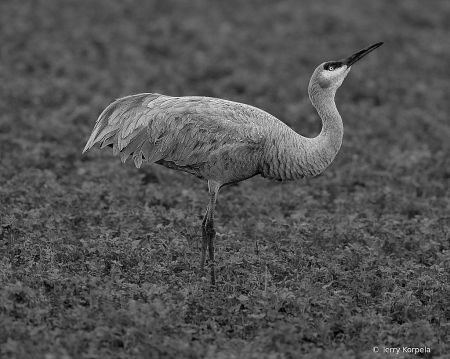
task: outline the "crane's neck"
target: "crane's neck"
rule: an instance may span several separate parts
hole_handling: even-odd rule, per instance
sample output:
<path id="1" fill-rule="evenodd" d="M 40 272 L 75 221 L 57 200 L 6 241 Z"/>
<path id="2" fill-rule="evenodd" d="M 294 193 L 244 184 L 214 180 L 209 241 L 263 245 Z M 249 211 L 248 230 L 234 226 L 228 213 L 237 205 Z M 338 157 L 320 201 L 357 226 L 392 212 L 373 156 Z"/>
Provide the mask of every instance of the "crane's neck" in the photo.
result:
<path id="1" fill-rule="evenodd" d="M 343 132 L 343 123 L 334 101 L 335 90 L 322 89 L 319 84 L 310 84 L 309 93 L 311 101 L 322 120 L 322 129 L 319 135 L 314 138 L 307 138 L 298 134 L 287 126 L 282 126 L 277 129 L 269 136 L 273 138 L 267 149 L 264 166 L 261 174 L 265 177 L 283 181 L 315 176 L 322 172 L 333 160 L 340 148 L 342 142 Z"/>
<path id="2" fill-rule="evenodd" d="M 322 128 L 320 134 L 309 141 L 312 142 L 312 149 L 325 156 L 321 162 L 326 163 L 319 173 L 330 164 L 341 147 L 343 135 L 343 124 L 342 119 L 336 107 L 335 100 L 335 90 L 322 90 L 318 84 L 314 84 L 309 86 L 309 96 L 312 103 L 316 109 L 322 121 Z"/>
<path id="3" fill-rule="evenodd" d="M 298 141 L 302 144 L 300 147 L 300 153 L 305 152 L 300 156 L 307 160 L 301 165 L 305 170 L 303 175 L 310 176 L 314 176 L 322 172 L 333 160 L 340 148 L 342 143 L 343 133 L 343 124 L 342 119 L 338 111 L 334 100 L 336 91 L 335 89 L 328 88 L 324 89 L 317 83 L 311 83 L 308 90 L 310 99 L 313 105 L 316 109 L 322 121 L 322 128 L 320 134 L 314 138 L 306 138 L 299 135 Z"/>
<path id="4" fill-rule="evenodd" d="M 322 129 L 317 137 L 309 138 L 297 135 L 296 141 L 298 144 L 297 163 L 298 165 L 297 170 L 298 174 L 307 177 L 316 176 L 329 166 L 341 147 L 344 130 L 341 116 L 338 111 L 334 100 L 335 90 L 331 89 L 322 89 L 318 83 L 310 84 L 308 91 L 310 99 L 317 112 L 322 120 Z"/>

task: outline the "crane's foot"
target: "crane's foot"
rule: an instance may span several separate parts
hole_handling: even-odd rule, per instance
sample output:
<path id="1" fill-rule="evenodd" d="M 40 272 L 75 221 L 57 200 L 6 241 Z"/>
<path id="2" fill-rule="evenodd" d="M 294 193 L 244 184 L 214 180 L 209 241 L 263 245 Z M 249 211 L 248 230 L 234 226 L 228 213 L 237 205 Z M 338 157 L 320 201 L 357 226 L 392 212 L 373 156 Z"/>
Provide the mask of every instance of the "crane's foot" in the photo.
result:
<path id="1" fill-rule="evenodd" d="M 204 242 L 203 244 L 201 256 L 200 263 L 200 267 L 201 271 L 204 271 L 206 259 L 206 246 Z"/>
<path id="2" fill-rule="evenodd" d="M 210 265 L 211 284 L 211 286 L 215 286 L 216 285 L 215 270 L 215 266 L 213 261 Z"/>
<path id="3" fill-rule="evenodd" d="M 205 262 L 207 270 L 209 267 L 210 273 L 211 285 L 214 286 L 215 286 L 216 282 L 215 269 L 215 265 L 214 261 L 209 260 L 211 259 L 206 260 L 206 255 L 203 255 L 203 252 L 202 255 L 200 263 L 200 272 L 203 273 L 205 272 Z"/>
<path id="4" fill-rule="evenodd" d="M 215 263 L 210 261 L 211 260 L 206 260 L 206 261 L 202 259 L 200 266 L 200 271 L 202 274 L 201 276 L 203 277 L 204 272 L 205 274 L 205 261 L 206 263 L 206 269 L 208 269 L 209 267 L 210 273 L 210 278 L 211 286 L 215 286 L 216 284 L 215 265 Z"/>

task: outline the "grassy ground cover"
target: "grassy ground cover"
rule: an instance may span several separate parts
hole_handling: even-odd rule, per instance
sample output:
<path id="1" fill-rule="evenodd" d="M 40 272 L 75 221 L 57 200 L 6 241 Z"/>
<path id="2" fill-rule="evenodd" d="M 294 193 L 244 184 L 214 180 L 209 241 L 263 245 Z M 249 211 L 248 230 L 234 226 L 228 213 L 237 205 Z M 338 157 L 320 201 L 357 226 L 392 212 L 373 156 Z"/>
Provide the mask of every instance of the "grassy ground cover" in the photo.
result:
<path id="1" fill-rule="evenodd" d="M 0 7 L 0 358 L 9 358 L 431 358 L 446 358 L 450 350 L 450 171 L 449 2 L 395 1 L 321 0 L 237 1 L 32 0 L 25 1 L 1 0 Z M 385 45 L 354 66 L 335 99 L 346 127 L 342 149 L 331 166 L 317 178 L 280 185 L 257 177 L 221 191 L 217 211 L 217 289 L 210 289 L 208 276 L 199 272 L 200 223 L 208 198 L 205 183 L 188 175 L 152 165 L 137 169 L 130 162 L 124 165 L 107 150 L 80 154 L 98 115 L 115 98 L 139 92 L 214 96 L 251 104 L 272 113 L 305 136 L 315 136 L 320 130 L 320 122 L 307 97 L 307 84 L 314 68 L 323 61 L 336 60 L 380 40 Z M 424 353 L 403 352 L 403 348 L 423 348 Z M 400 347 L 399 354 L 384 351 Z"/>

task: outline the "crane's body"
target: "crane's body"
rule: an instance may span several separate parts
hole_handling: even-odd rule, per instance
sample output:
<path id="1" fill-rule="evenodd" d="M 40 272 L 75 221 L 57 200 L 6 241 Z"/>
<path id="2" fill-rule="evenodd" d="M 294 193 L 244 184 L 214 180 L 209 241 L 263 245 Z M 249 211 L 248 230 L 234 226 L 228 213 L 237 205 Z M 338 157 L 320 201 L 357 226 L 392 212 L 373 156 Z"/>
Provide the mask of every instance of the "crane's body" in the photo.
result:
<path id="1" fill-rule="evenodd" d="M 111 146 L 114 155 L 121 154 L 122 162 L 131 156 L 138 168 L 144 161 L 187 172 L 207 181 L 210 194 L 210 200 L 202 225 L 203 244 L 201 265 L 203 269 L 207 248 L 210 256 L 212 285 L 215 283 L 213 242 L 215 235 L 213 222 L 215 205 L 220 187 L 244 180 L 259 174 L 267 178 L 280 181 L 294 180 L 319 174 L 331 163 L 341 146 L 343 133 L 343 124 L 334 102 L 335 93 L 349 71 L 352 64 L 383 43 L 379 43 L 360 51 L 340 61 L 321 64 L 314 73 L 309 84 L 309 96 L 322 120 L 322 130 L 316 138 L 303 137 L 279 120 L 265 111 L 249 105 L 215 98 L 195 96 L 173 97 L 151 93 L 146 93 L 129 96 L 116 100 L 101 113 L 83 152 L 100 142 L 100 147 Z"/>
<path id="2" fill-rule="evenodd" d="M 112 146 L 115 154 L 121 153 L 122 162 L 132 155 L 136 167 L 140 167 L 144 161 L 160 164 L 170 168 L 184 171 L 195 175 L 199 178 L 218 182 L 222 185 L 241 181 L 259 174 L 267 178 L 281 181 L 294 180 L 318 174 L 331 162 L 335 153 L 325 154 L 313 159 L 314 144 L 321 138 L 310 139 L 299 135 L 286 125 L 267 112 L 249 105 L 215 98 L 194 96 L 174 97 L 157 94 L 145 93 L 130 96 L 119 99 L 106 108 L 101 115 L 86 146 L 86 150 L 96 142 L 101 142 L 101 147 Z M 339 139 L 333 152 L 337 152 L 341 143 Z M 342 138 L 342 130 L 338 136 Z"/>

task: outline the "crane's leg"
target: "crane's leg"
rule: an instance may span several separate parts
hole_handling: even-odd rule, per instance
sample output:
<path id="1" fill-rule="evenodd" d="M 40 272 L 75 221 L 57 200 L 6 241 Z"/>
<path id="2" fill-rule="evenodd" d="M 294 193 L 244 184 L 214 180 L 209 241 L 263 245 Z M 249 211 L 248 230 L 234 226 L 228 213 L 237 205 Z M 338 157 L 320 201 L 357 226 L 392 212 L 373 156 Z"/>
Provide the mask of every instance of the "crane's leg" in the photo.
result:
<path id="1" fill-rule="evenodd" d="M 203 271 L 205 260 L 206 254 L 206 250 L 208 247 L 211 272 L 211 284 L 215 286 L 215 274 L 214 251 L 214 240 L 215 236 L 214 223 L 214 214 L 217 197 L 218 193 L 220 189 L 220 184 L 214 181 L 208 181 L 209 192 L 210 194 L 210 199 L 205 216 L 202 222 L 202 234 L 203 244 L 202 249 L 201 268 Z"/>
<path id="2" fill-rule="evenodd" d="M 204 217 L 202 221 L 202 248 L 201 265 L 201 269 L 203 272 L 204 268 L 205 260 L 206 256 L 206 252 L 208 244 L 208 240 L 206 230 L 206 225 L 209 209 L 209 203 Z"/>

